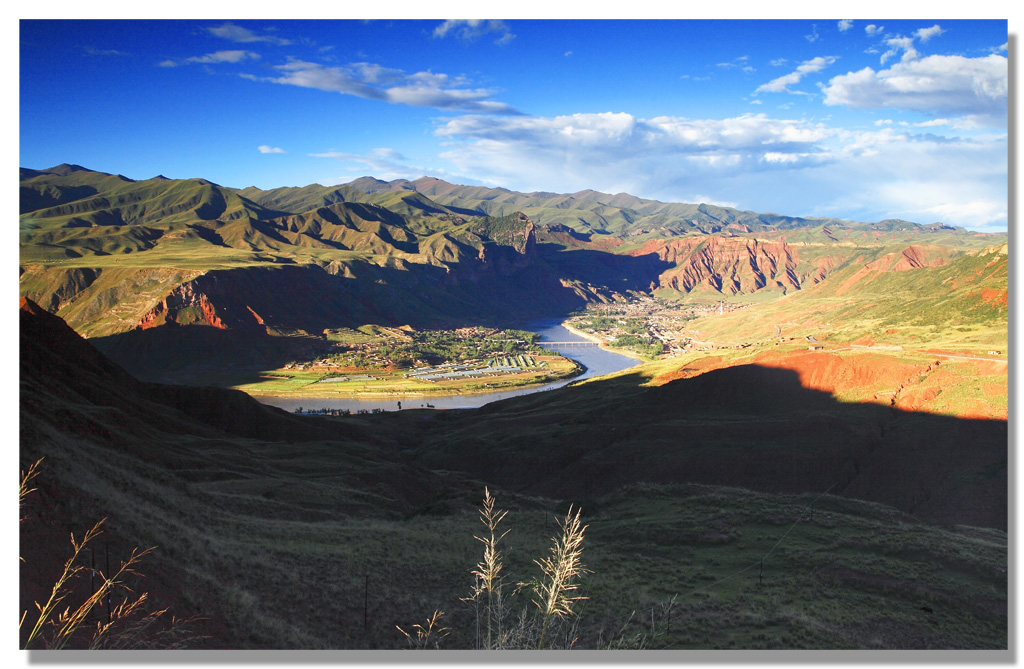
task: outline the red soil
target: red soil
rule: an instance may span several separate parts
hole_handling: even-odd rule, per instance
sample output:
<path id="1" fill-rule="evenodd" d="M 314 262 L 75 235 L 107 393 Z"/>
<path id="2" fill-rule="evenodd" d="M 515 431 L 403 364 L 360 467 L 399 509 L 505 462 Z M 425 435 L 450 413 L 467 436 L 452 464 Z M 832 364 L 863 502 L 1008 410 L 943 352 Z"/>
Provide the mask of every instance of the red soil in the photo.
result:
<path id="1" fill-rule="evenodd" d="M 984 385 L 982 398 L 961 402 L 954 408 L 943 402 L 942 390 L 956 387 L 964 382 L 965 376 L 996 376 L 1007 373 L 1005 362 L 958 361 L 956 370 L 943 366 L 943 361 L 937 360 L 929 364 L 915 364 L 899 361 L 889 356 L 868 352 L 839 355 L 823 351 L 796 351 L 782 352 L 774 350 L 758 354 L 752 362 L 760 366 L 796 371 L 803 387 L 844 396 L 847 400 L 892 404 L 896 408 L 909 411 L 955 411 L 957 416 L 965 418 L 1007 419 L 1007 410 L 986 400 L 1007 396 L 1007 386 L 998 382 Z M 693 377 L 715 369 L 729 367 L 731 363 L 720 357 L 710 357 L 688 363 L 684 368 L 655 378 L 654 383 L 659 385 L 676 379 Z M 874 342 L 868 335 L 859 341 Z M 961 365 L 968 363 L 966 371 Z"/>
<path id="2" fill-rule="evenodd" d="M 981 291 L 981 299 L 994 306 L 1008 306 L 1008 292 L 1006 289 L 1002 290 L 992 289 L 985 289 Z"/>
<path id="3" fill-rule="evenodd" d="M 872 335 L 867 334 L 852 342 L 853 345 L 873 346 L 877 343 L 874 339 Z"/>

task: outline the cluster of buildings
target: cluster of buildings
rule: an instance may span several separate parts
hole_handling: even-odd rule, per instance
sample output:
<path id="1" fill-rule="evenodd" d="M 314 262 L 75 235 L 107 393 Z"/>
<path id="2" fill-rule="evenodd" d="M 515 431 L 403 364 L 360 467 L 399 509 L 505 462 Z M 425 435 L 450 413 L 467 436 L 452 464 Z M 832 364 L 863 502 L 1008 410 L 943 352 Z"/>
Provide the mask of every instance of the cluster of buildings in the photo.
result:
<path id="1" fill-rule="evenodd" d="M 662 342 L 665 354 L 670 355 L 682 354 L 691 349 L 705 347 L 705 342 L 694 341 L 693 332 L 685 327 L 688 321 L 701 317 L 728 313 L 746 308 L 749 304 L 720 302 L 714 303 L 698 303 L 678 304 L 668 303 L 650 296 L 639 296 L 627 302 L 593 305 L 588 308 L 588 314 L 595 314 L 617 319 L 624 322 L 628 319 L 645 319 L 648 338 Z M 612 342 L 624 332 L 613 328 L 607 331 L 596 333 Z"/>

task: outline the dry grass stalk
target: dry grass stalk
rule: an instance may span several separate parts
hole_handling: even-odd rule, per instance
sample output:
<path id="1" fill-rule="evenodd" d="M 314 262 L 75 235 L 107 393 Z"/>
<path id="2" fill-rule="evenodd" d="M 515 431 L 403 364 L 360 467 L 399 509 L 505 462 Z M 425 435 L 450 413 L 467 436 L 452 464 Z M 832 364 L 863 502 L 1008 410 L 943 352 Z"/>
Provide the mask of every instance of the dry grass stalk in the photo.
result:
<path id="1" fill-rule="evenodd" d="M 76 607 L 66 606 L 62 612 L 58 609 L 72 594 L 73 581 L 83 572 L 93 572 L 79 562 L 85 549 L 100 533 L 105 519 L 95 524 L 78 542 L 71 532 L 72 555 L 66 562 L 45 604 L 34 603 L 39 614 L 24 644 L 25 650 L 36 644 L 51 651 L 66 648 L 84 626 L 94 609 L 117 591 L 130 593 L 122 602 L 108 611 L 107 622 L 97 622 L 95 630 L 87 645 L 88 649 L 105 648 L 183 648 L 189 639 L 195 638 L 186 628 L 195 618 L 184 621 L 172 618 L 169 628 L 159 631 L 151 630 L 157 620 L 166 613 L 166 609 L 141 616 L 142 608 L 148 597 L 147 592 L 136 597 L 125 580 L 130 576 L 141 576 L 135 569 L 140 560 L 155 549 L 140 550 L 136 548 L 110 577 L 96 571 L 102 582 L 89 596 Z M 19 490 L 19 506 L 27 494 L 35 490 L 28 485 L 38 474 L 39 459 L 22 475 Z M 28 611 L 22 614 L 19 628 L 24 624 Z"/>
<path id="2" fill-rule="evenodd" d="M 440 618 L 444 616 L 443 612 L 436 610 L 428 620 L 426 627 L 418 624 L 411 626 L 415 632 L 415 636 L 407 632 L 400 627 L 396 625 L 396 627 L 407 639 L 412 647 L 419 649 L 424 649 L 432 645 L 435 648 L 439 648 L 441 639 L 447 636 L 449 632 L 448 628 L 441 627 L 439 623 Z"/>
<path id="3" fill-rule="evenodd" d="M 571 506 L 565 520 L 559 523 L 560 535 L 552 538 L 553 544 L 551 556 L 534 561 L 542 570 L 543 578 L 530 584 L 534 593 L 534 604 L 541 610 L 542 622 L 538 648 L 542 648 L 550 621 L 553 616 L 561 618 L 573 615 L 573 607 L 576 602 L 587 598 L 574 594 L 579 587 L 578 579 L 587 571 L 581 562 L 584 533 L 587 527 L 581 524 L 581 511 L 577 509 L 574 516 Z"/>
<path id="4" fill-rule="evenodd" d="M 509 533 L 507 529 L 499 535 L 499 524 L 508 512 L 495 510 L 495 501 L 486 487 L 483 505 L 480 511 L 480 519 L 489 532 L 485 537 L 474 536 L 477 540 L 484 544 L 483 559 L 472 573 L 478 580 L 472 599 L 477 599 L 481 594 L 486 593 L 487 599 L 487 649 L 494 649 L 494 627 L 497 627 L 497 637 L 501 638 L 502 604 L 501 581 L 499 575 L 503 568 L 502 557 L 497 544 Z"/>
<path id="5" fill-rule="evenodd" d="M 41 458 L 31 465 L 27 471 L 22 471 L 19 489 L 19 512 L 23 505 L 24 498 L 29 494 L 37 489 L 28 487 L 30 483 L 38 474 L 38 468 L 43 458 Z M 19 517 L 20 523 L 25 518 Z"/>
<path id="6" fill-rule="evenodd" d="M 54 585 L 46 605 L 35 603 L 39 615 L 25 643 L 26 649 L 38 640 L 48 649 L 53 650 L 65 648 L 88 618 L 90 613 L 111 593 L 117 590 L 131 591 L 124 579 L 130 575 L 139 575 L 135 570 L 136 564 L 154 549 L 133 550 L 128 560 L 123 562 L 118 570 L 109 577 L 100 573 L 103 582 L 83 602 L 73 609 L 69 606 L 55 615 L 58 608 L 71 593 L 71 582 L 83 571 L 89 570 L 78 562 L 86 546 L 101 533 L 102 520 L 85 533 L 81 541 L 77 541 L 72 532 L 71 541 L 74 551 Z M 148 596 L 144 593 L 133 601 L 126 600 L 116 609 L 111 609 L 111 622 L 107 624 L 97 623 L 97 628 L 89 647 L 99 647 L 115 622 L 122 617 L 135 613 Z M 53 627 L 53 633 L 47 638 L 43 633 L 43 629 Z"/>

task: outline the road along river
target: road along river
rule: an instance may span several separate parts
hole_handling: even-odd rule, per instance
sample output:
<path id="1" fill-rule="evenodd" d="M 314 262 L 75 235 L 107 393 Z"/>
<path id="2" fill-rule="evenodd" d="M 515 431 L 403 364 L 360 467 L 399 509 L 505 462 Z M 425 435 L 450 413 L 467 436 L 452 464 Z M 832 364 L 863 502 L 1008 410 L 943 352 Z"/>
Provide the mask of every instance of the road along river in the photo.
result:
<path id="1" fill-rule="evenodd" d="M 354 413 L 360 410 L 372 411 L 379 408 L 388 411 L 398 410 L 400 404 L 402 409 L 424 408 L 428 406 L 439 409 L 477 408 L 491 402 L 523 395 L 546 391 L 564 386 L 574 381 L 624 370 L 639 364 L 638 360 L 595 346 L 577 346 L 572 344 L 563 346 L 545 346 L 582 364 L 587 370 L 584 374 L 569 379 L 548 384 L 492 393 L 457 395 L 437 397 L 395 396 L 388 398 L 361 399 L 289 398 L 263 396 L 254 398 L 263 403 L 291 411 L 301 407 L 306 411 L 314 411 L 323 408 L 335 410 L 348 410 Z M 564 342 L 587 343 L 587 340 L 571 332 L 561 325 L 561 319 L 551 319 L 528 324 L 528 329 L 541 335 L 541 345 L 545 342 Z"/>

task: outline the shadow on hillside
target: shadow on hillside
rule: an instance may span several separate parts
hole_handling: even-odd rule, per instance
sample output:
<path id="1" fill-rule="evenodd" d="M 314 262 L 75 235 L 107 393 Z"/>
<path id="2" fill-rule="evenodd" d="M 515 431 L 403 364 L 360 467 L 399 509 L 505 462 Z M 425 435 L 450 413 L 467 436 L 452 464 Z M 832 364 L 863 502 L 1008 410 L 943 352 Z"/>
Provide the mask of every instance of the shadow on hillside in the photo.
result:
<path id="1" fill-rule="evenodd" d="M 429 439 L 415 452 L 419 464 L 461 470 L 477 478 L 527 493 L 570 499 L 600 497 L 628 483 L 697 483 L 739 487 L 774 493 L 825 492 L 880 502 L 935 522 L 1007 528 L 1007 478 L 1008 436 L 1007 421 L 963 419 L 926 413 L 901 411 L 879 404 L 843 404 L 827 393 L 803 387 L 795 371 L 744 364 L 649 388 L 640 385 L 648 379 L 635 373 L 533 396 L 510 399 L 452 417 L 442 433 Z"/>
<path id="2" fill-rule="evenodd" d="M 648 291 L 663 272 L 673 267 L 672 263 L 660 259 L 654 254 L 639 256 L 624 255 L 591 249 L 564 249 L 556 244 L 538 244 L 538 252 L 541 257 L 558 268 L 562 276 L 597 286 L 603 286 L 616 291 Z"/>
<path id="3" fill-rule="evenodd" d="M 665 267 L 653 256 L 638 258 L 588 250 L 553 254 L 549 248 L 538 261 L 524 268 L 503 268 L 492 264 L 455 270 L 433 265 L 353 263 L 343 272 L 314 265 L 283 265 L 209 271 L 190 282 L 190 295 L 205 295 L 223 329 L 200 324 L 181 326 L 173 324 L 92 339 L 94 345 L 122 366 L 141 378 L 160 379 L 175 370 L 191 370 L 198 374 L 224 367 L 236 367 L 242 375 L 234 383 L 254 382 L 258 377 L 243 370 L 279 368 L 291 361 L 309 359 L 327 349 L 323 330 L 374 324 L 395 327 L 407 325 L 420 330 L 471 326 L 504 327 L 536 319 L 562 317 L 585 306 L 586 300 L 564 281 L 569 279 L 618 291 L 645 290 Z"/>

